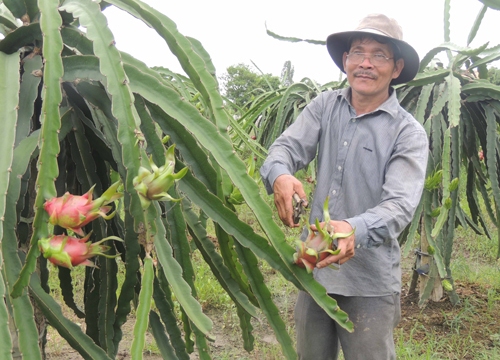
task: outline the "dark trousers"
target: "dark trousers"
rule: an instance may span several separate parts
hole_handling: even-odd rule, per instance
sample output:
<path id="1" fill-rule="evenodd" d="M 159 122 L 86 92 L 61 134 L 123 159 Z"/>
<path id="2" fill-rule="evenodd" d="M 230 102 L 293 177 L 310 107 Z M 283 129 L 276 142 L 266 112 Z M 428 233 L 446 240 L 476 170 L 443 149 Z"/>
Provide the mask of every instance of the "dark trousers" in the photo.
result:
<path id="1" fill-rule="evenodd" d="M 380 297 L 349 297 L 337 295 L 330 295 L 335 299 L 342 310 L 348 313 L 350 319 L 354 324 L 354 332 L 350 333 L 341 327 L 320 308 L 308 293 L 300 291 L 298 297 L 294 314 L 295 318 L 297 341 L 297 350 L 300 360 L 336 360 L 341 346 L 345 360 L 391 360 L 396 359 L 393 335 L 393 330 L 399 322 L 401 317 L 400 298 L 399 294 Z"/>

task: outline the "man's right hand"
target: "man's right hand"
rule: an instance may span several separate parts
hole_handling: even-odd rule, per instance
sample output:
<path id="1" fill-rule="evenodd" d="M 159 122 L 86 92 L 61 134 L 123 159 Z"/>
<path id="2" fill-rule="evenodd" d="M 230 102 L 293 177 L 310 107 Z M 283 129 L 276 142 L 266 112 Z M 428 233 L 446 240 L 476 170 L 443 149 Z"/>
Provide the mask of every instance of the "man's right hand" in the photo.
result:
<path id="1" fill-rule="evenodd" d="M 305 200 L 304 206 L 307 206 L 307 197 L 301 182 L 292 175 L 285 174 L 279 176 L 275 181 L 273 185 L 274 197 L 274 201 L 281 221 L 286 225 L 290 227 L 298 227 L 300 224 L 294 224 L 293 219 L 293 196 L 296 192 L 301 199 Z"/>

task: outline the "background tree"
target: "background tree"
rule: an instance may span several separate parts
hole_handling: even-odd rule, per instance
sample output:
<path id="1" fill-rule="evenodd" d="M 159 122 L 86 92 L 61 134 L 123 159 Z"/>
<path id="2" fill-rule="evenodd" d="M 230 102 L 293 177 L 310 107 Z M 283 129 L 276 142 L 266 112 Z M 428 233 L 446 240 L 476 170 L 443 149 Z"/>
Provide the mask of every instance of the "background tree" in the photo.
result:
<path id="1" fill-rule="evenodd" d="M 281 72 L 281 82 L 283 86 L 287 87 L 293 84 L 294 68 L 290 61 L 286 61 Z"/>
<path id="2" fill-rule="evenodd" d="M 493 66 L 489 68 L 488 69 L 488 80 L 492 83 L 496 85 L 500 85 L 500 69 L 497 68 Z"/>
<path id="3" fill-rule="evenodd" d="M 255 98 L 261 94 L 269 91 L 279 89 L 281 82 L 279 77 L 268 74 L 259 74 L 252 70 L 249 65 L 240 63 L 240 64 L 231 66 L 227 68 L 227 72 L 221 76 L 222 84 L 222 91 L 228 99 L 241 108 L 246 108 Z"/>

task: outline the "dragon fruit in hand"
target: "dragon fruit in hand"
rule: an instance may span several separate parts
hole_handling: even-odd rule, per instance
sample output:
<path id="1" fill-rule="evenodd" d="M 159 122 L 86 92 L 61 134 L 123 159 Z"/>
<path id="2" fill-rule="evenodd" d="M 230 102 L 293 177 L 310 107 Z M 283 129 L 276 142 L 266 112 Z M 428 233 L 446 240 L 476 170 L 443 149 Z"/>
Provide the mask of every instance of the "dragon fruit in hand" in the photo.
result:
<path id="1" fill-rule="evenodd" d="M 293 257 L 294 263 L 300 267 L 305 268 L 308 273 L 312 272 L 318 262 L 323 260 L 330 255 L 337 255 L 340 251 L 336 246 L 334 242 L 335 239 L 348 237 L 354 233 L 354 229 L 349 233 L 335 233 L 334 228 L 330 222 L 330 217 L 328 207 L 328 197 L 327 197 L 324 204 L 323 211 L 324 225 L 322 228 L 317 218 L 315 222 L 317 232 L 310 231 L 310 233 L 306 241 L 298 241 L 297 246 L 297 250 Z"/>

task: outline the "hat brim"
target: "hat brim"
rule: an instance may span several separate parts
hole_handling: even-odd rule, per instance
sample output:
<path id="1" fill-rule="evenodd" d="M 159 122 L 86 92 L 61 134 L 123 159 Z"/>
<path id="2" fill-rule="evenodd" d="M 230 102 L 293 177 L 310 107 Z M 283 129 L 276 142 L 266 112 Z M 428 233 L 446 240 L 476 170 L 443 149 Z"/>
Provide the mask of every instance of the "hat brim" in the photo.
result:
<path id="1" fill-rule="evenodd" d="M 404 66 L 398 78 L 392 80 L 390 85 L 395 85 L 405 83 L 411 81 L 415 76 L 418 73 L 420 62 L 418 54 L 414 48 L 407 43 L 403 41 L 379 34 L 375 34 L 367 31 L 347 31 L 332 34 L 328 36 L 326 44 L 329 53 L 336 65 L 345 73 L 345 70 L 343 64 L 343 54 L 349 52 L 349 41 L 354 36 L 370 36 L 376 39 L 377 37 L 382 38 L 397 45 L 404 60 Z"/>

